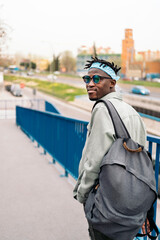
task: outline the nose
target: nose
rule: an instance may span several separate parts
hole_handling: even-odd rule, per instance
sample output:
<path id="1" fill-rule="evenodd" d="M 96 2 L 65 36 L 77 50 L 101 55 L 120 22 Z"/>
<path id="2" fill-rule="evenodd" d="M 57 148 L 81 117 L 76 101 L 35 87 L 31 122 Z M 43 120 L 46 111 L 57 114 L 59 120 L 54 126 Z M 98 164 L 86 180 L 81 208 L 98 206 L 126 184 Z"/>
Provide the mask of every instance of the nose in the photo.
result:
<path id="1" fill-rule="evenodd" d="M 95 83 L 93 81 L 93 77 L 90 82 L 89 81 L 88 86 L 95 86 Z"/>

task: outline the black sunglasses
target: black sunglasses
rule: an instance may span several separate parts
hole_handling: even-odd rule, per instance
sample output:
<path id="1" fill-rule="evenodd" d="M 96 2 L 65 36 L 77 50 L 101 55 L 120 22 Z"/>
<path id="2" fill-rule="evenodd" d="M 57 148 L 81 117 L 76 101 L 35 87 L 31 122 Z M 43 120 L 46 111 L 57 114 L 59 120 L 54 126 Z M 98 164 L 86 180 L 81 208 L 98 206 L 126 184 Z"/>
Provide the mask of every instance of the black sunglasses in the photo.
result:
<path id="1" fill-rule="evenodd" d="M 113 78 L 96 75 L 93 75 L 93 77 L 88 76 L 90 75 L 86 75 L 82 77 L 85 83 L 88 84 L 89 84 L 92 79 L 94 80 L 92 81 L 96 84 L 97 84 L 101 81 L 99 80 L 106 79 L 111 79 Z"/>

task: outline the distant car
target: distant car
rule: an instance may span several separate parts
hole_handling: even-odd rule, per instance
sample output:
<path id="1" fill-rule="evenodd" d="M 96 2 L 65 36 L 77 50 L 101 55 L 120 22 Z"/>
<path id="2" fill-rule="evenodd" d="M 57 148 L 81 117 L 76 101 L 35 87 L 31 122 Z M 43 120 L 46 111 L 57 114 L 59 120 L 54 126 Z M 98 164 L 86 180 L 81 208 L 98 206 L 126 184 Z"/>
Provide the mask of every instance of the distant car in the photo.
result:
<path id="1" fill-rule="evenodd" d="M 27 74 L 24 72 L 20 72 L 20 75 L 26 77 Z"/>
<path id="2" fill-rule="evenodd" d="M 8 84 L 6 85 L 5 86 L 6 91 L 11 91 L 11 84 Z"/>
<path id="3" fill-rule="evenodd" d="M 145 95 L 149 95 L 150 94 L 150 90 L 149 90 L 143 86 L 136 86 L 132 88 L 131 91 L 132 93 L 136 94 Z"/>
<path id="4" fill-rule="evenodd" d="M 19 84 L 12 84 L 11 87 L 10 92 L 11 90 L 11 92 L 14 96 L 21 97 L 22 95 L 22 90 Z"/>
<path id="5" fill-rule="evenodd" d="M 160 83 L 160 78 L 154 78 L 152 81 Z"/>
<path id="6" fill-rule="evenodd" d="M 58 71 L 54 71 L 54 74 L 59 75 L 61 73 Z"/>
<path id="7" fill-rule="evenodd" d="M 49 74 L 47 77 L 47 78 L 49 81 L 53 81 L 57 79 L 57 76 L 53 75 L 54 74 Z"/>
<path id="8" fill-rule="evenodd" d="M 35 74 L 31 71 L 28 71 L 27 74 L 29 76 L 33 76 Z"/>

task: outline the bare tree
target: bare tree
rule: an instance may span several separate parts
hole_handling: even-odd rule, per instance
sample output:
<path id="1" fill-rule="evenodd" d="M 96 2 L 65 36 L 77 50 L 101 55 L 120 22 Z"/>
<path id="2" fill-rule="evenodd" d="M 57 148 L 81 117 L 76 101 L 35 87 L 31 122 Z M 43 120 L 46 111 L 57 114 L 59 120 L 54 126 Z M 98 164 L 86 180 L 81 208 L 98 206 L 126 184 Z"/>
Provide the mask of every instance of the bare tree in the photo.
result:
<path id="1" fill-rule="evenodd" d="M 11 31 L 11 27 L 4 22 L 3 19 L 0 18 L 0 58 L 2 58 L 3 53 L 7 46 L 7 42 L 9 39 L 9 31 Z M 1 4 L 0 7 L 0 13 L 1 11 L 3 6 Z"/>
<path id="2" fill-rule="evenodd" d="M 66 51 L 62 54 L 60 64 L 61 62 L 61 68 L 64 68 L 66 72 L 75 72 L 76 68 L 76 59 L 75 59 L 70 51 Z"/>

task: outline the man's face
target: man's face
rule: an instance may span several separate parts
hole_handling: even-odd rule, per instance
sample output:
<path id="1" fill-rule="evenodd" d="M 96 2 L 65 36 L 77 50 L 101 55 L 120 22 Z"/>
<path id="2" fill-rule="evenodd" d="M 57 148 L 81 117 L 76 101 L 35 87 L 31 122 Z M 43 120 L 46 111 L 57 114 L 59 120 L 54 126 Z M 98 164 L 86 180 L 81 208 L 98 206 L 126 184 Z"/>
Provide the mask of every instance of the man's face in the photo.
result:
<path id="1" fill-rule="evenodd" d="M 89 99 L 94 101 L 99 99 L 108 94 L 115 91 L 115 87 L 116 81 L 112 79 L 108 79 L 102 78 L 99 83 L 95 84 L 93 81 L 93 79 L 89 82 L 91 83 L 86 84 L 86 88 L 88 93 Z M 95 74 L 96 75 L 107 77 L 111 77 L 108 74 L 101 70 L 96 68 L 92 68 L 88 71 L 88 75 L 92 78 Z"/>

